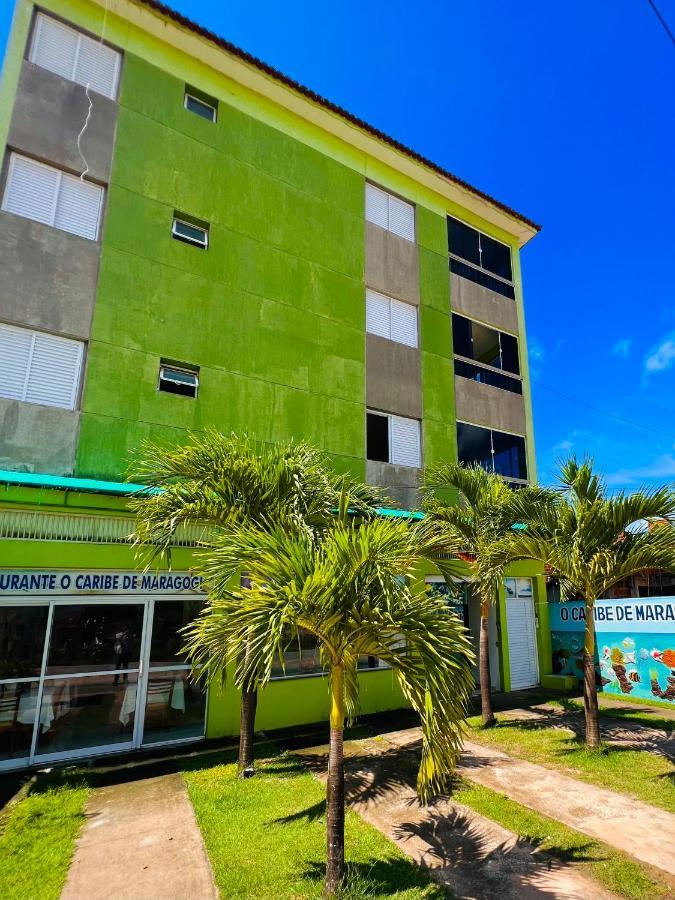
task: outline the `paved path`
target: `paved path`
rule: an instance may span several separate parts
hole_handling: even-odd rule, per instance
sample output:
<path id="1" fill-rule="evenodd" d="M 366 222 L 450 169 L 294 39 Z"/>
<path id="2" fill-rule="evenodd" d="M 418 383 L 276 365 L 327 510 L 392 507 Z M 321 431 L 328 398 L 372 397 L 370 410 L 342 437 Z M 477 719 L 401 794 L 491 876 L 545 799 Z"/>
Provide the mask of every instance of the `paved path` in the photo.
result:
<path id="1" fill-rule="evenodd" d="M 181 775 L 173 774 L 98 788 L 92 794 L 85 810 L 87 820 L 77 845 L 61 900 L 215 900 L 218 896 L 200 832 Z"/>
<path id="2" fill-rule="evenodd" d="M 557 861 L 494 822 L 463 805 L 444 798 L 426 806 L 419 805 L 414 787 L 418 760 L 417 731 L 411 742 L 407 733 L 398 745 L 388 741 L 389 735 L 379 739 L 349 742 L 345 747 L 348 802 L 364 819 L 386 835 L 417 863 L 426 867 L 434 881 L 447 887 L 458 900 L 574 900 L 615 900 L 616 896 L 585 875 L 578 866 Z M 326 746 L 299 751 L 319 777 L 325 780 Z"/>

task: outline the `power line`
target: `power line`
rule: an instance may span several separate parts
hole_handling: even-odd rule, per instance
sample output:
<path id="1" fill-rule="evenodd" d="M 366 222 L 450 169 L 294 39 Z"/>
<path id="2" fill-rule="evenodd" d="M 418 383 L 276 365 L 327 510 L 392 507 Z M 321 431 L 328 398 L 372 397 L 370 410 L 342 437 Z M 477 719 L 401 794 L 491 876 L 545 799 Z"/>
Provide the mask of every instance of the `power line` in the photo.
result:
<path id="1" fill-rule="evenodd" d="M 651 432 L 675 441 L 675 434 L 670 434 L 659 429 L 627 419 L 565 394 L 544 384 L 537 379 L 531 379 L 538 385 L 548 391 L 571 402 L 575 403 L 602 415 L 606 416 L 622 423 Z"/>
<path id="2" fill-rule="evenodd" d="M 669 27 L 667 23 L 657 7 L 653 0 L 647 0 L 647 1 L 657 17 L 667 34 L 670 38 L 675 46 L 675 36 Z"/>

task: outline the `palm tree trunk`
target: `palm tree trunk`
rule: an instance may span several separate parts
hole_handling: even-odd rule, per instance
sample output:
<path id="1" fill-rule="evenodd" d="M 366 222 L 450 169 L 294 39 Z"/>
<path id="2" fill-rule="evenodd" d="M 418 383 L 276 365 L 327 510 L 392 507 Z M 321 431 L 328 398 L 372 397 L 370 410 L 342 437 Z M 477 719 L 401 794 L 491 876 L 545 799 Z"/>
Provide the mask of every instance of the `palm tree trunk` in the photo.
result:
<path id="1" fill-rule="evenodd" d="M 344 710 L 344 671 L 342 666 L 333 666 L 331 673 L 331 701 L 329 754 L 327 788 L 327 857 L 325 891 L 327 896 L 334 896 L 343 884 L 345 871 L 344 827 L 345 815 L 344 763 L 343 748 Z"/>
<path id="2" fill-rule="evenodd" d="M 489 654 L 489 632 L 488 628 L 489 602 L 481 599 L 480 613 L 479 656 L 479 675 L 481 698 L 482 725 L 486 728 L 494 726 L 496 722 L 492 706 L 490 665 Z"/>
<path id="3" fill-rule="evenodd" d="M 585 738 L 586 746 L 590 749 L 597 749 L 600 745 L 600 738 L 598 704 L 595 669 L 595 630 L 593 608 L 593 604 L 587 601 L 585 607 L 585 636 L 583 661 L 584 665 L 584 701 L 585 723 Z"/>
<path id="4" fill-rule="evenodd" d="M 257 703 L 257 690 L 249 690 L 243 689 L 241 696 L 240 725 L 240 733 L 238 767 L 239 777 L 251 774 L 254 760 L 253 744 Z"/>

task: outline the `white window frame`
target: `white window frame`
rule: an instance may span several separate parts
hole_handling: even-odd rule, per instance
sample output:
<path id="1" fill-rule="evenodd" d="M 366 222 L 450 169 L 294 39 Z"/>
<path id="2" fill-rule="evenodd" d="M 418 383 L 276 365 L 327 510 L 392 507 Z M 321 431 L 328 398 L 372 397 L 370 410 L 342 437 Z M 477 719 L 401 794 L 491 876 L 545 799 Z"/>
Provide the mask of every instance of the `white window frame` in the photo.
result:
<path id="1" fill-rule="evenodd" d="M 419 342 L 419 318 L 417 305 L 404 302 L 383 293 L 367 288 L 366 291 L 366 328 L 367 332 L 387 339 L 408 347 L 418 348 Z M 413 310 L 415 319 L 414 341 L 403 340 L 399 337 L 393 335 L 393 311 L 398 306 Z M 369 301 L 385 301 L 388 305 L 388 325 L 386 334 L 382 334 L 378 331 L 374 331 L 368 328 L 368 305 Z"/>
<path id="2" fill-rule="evenodd" d="M 82 341 L 32 329 L 1 323 L 0 327 L 4 330 L 30 335 L 30 343 L 21 396 L 17 398 L 7 398 L 0 394 L 5 399 L 14 399 L 18 402 L 23 402 L 52 408 L 72 410 L 76 409 L 79 398 L 84 356 L 85 343 Z M 28 388 L 30 380 L 36 341 L 41 335 L 59 342 L 67 343 L 78 347 L 78 355 L 73 375 L 71 393 L 68 405 L 57 404 L 27 399 Z"/>
<path id="3" fill-rule="evenodd" d="M 23 154 L 12 152 L 10 158 L 7 177 L 4 190 L 2 205 L 2 210 L 49 226 L 87 240 L 97 241 L 100 233 L 101 217 L 105 193 L 105 188 L 95 182 L 85 179 L 84 183 L 98 190 L 99 196 L 95 234 L 93 236 L 83 235 L 55 224 L 59 197 L 64 179 L 76 182 L 81 180 L 77 177 L 65 172 L 56 166 L 45 164 Z M 10 186 L 12 183 L 16 161 L 18 159 L 25 159 L 33 165 L 47 170 L 56 174 L 56 178 L 49 217 L 45 222 L 8 210 L 7 204 Z"/>
<path id="4" fill-rule="evenodd" d="M 179 241 L 193 245 L 204 249 L 208 249 L 209 243 L 209 229 L 186 220 L 178 216 L 174 216 L 172 224 L 172 236 Z M 189 227 L 198 229 L 204 232 L 205 238 L 204 242 L 193 239 L 176 231 L 176 224 L 181 224 Z"/>
<path id="5" fill-rule="evenodd" d="M 196 115 L 200 115 L 198 113 L 194 113 L 194 111 L 189 109 L 188 103 L 188 99 L 192 99 L 203 106 L 212 110 L 213 116 L 212 114 L 211 122 L 215 124 L 217 121 L 217 107 L 198 96 L 190 91 L 186 89 L 184 96 L 184 108 L 188 111 Z M 206 121 L 208 121 L 206 117 L 200 116 Z"/>
<path id="6" fill-rule="evenodd" d="M 378 186 L 371 182 L 366 182 L 366 201 L 365 206 L 366 220 L 381 227 L 383 227 L 391 233 L 395 234 L 405 240 L 415 243 L 416 239 L 416 213 L 415 204 L 396 195 Z M 403 204 L 411 210 L 412 214 L 412 235 L 410 237 L 391 227 L 392 213 L 392 206 L 394 203 Z M 385 196 L 387 203 L 387 221 L 385 225 L 368 217 L 368 191 L 375 191 Z"/>
<path id="7" fill-rule="evenodd" d="M 42 12 L 38 11 L 31 41 L 29 60 L 47 71 L 53 71 L 42 66 L 35 59 L 41 31 L 44 20 L 49 20 L 57 26 L 69 30 L 77 36 L 77 40 L 71 75 L 68 80 L 86 87 L 88 83 L 76 78 L 83 40 L 96 44 L 99 43 L 115 54 L 115 62 L 110 93 L 100 94 L 112 100 L 116 100 L 118 93 L 121 62 L 121 54 L 119 50 L 103 42 L 102 37 L 99 42 L 94 36 L 85 34 L 72 25 Z M 94 88 L 89 87 L 96 93 L 101 93 Z"/>
<path id="8" fill-rule="evenodd" d="M 394 414 L 368 408 L 365 412 L 369 415 L 379 416 L 387 419 L 388 433 L 388 457 L 387 464 L 401 466 L 407 468 L 420 468 L 422 465 L 422 453 L 421 420 L 410 417 L 398 416 Z M 417 464 L 415 465 L 394 461 L 393 456 L 394 445 L 393 436 L 393 428 L 395 419 L 408 423 L 413 422 L 417 424 Z"/>
<path id="9" fill-rule="evenodd" d="M 177 384 L 185 384 L 185 382 L 180 382 L 164 375 L 165 370 L 180 372 L 194 377 L 195 383 L 194 382 L 195 392 L 192 398 L 196 399 L 199 392 L 199 372 L 193 369 L 161 361 L 160 365 L 157 386 L 157 391 L 165 393 L 173 393 L 171 392 L 162 390 L 161 385 L 162 381 L 168 381 Z M 189 397 L 189 395 L 183 395 Z"/>

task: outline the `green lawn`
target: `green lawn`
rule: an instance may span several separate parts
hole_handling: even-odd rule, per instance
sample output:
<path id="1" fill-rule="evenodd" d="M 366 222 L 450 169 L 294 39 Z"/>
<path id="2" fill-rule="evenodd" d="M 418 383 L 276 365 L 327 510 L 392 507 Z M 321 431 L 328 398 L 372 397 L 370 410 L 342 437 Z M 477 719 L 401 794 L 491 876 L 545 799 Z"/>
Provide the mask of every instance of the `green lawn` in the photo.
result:
<path id="1" fill-rule="evenodd" d="M 641 725 L 646 725 L 652 728 L 669 732 L 675 729 L 675 719 L 659 716 L 660 708 L 667 708 L 664 703 L 659 708 L 649 701 L 639 698 L 632 698 L 631 703 L 639 704 L 645 707 L 644 711 L 621 706 L 619 700 L 616 704 L 611 700 L 600 697 L 600 716 L 601 722 L 608 718 L 619 719 L 626 722 Z M 583 703 L 577 700 L 569 698 L 548 700 L 548 703 L 562 708 L 568 711 L 583 713 Z M 670 709 L 674 710 L 673 704 L 670 704 Z"/>
<path id="2" fill-rule="evenodd" d="M 325 861 L 325 828 L 324 787 L 311 776 L 296 756 L 283 754 L 259 763 L 255 779 L 237 780 L 235 764 L 183 772 L 186 783 L 207 848 L 221 896 L 273 900 L 318 898 L 322 896 Z M 420 898 L 444 898 L 448 895 L 383 835 L 349 810 L 346 822 L 346 853 L 349 865 L 349 886 L 344 897 L 395 898 L 406 900 Z"/>
<path id="3" fill-rule="evenodd" d="M 453 789 L 453 799 L 466 805 L 518 835 L 521 839 L 534 844 L 541 850 L 564 862 L 574 862 L 608 889 L 620 896 L 635 900 L 653 900 L 670 897 L 670 887 L 656 875 L 652 875 L 644 866 L 605 844 L 594 840 L 556 821 L 535 812 L 490 789 L 461 779 Z"/>
<path id="4" fill-rule="evenodd" d="M 627 794 L 651 804 L 675 813 L 675 766 L 665 757 L 646 751 L 607 747 L 600 752 L 589 751 L 567 730 L 543 726 L 533 721 L 508 722 L 504 720 L 492 729 L 481 729 L 480 718 L 476 716 L 468 720 L 472 729 L 471 738 L 532 762 L 566 772 L 581 780 Z"/>
<path id="5" fill-rule="evenodd" d="M 90 789 L 84 784 L 56 778 L 46 783 L 34 785 L 29 794 L 8 809 L 0 822 L 0 897 L 4 900 L 58 900 L 65 880 L 77 837 L 84 820 L 84 807 Z"/>

